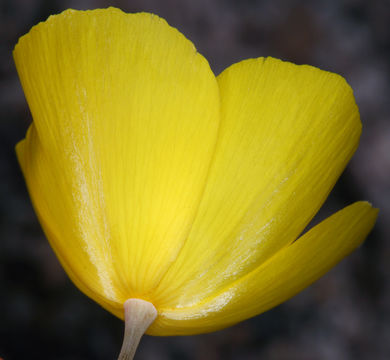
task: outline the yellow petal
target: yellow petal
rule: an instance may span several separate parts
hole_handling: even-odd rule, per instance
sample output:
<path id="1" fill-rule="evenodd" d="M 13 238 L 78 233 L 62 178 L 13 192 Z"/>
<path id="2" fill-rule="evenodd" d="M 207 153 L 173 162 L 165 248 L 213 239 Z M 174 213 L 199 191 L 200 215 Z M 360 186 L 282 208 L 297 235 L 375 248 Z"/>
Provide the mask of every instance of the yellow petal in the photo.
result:
<path id="1" fill-rule="evenodd" d="M 263 312 L 290 298 L 320 277 L 361 244 L 374 225 L 379 210 L 373 208 L 366 202 L 358 202 L 343 209 L 313 228 L 292 244 L 282 249 L 260 266 L 224 289 L 201 303 L 188 308 L 162 309 L 158 319 L 148 331 L 152 334 L 166 335 L 181 334 L 191 334 L 216 330 L 233 324 Z"/>
<path id="2" fill-rule="evenodd" d="M 105 10 L 81 11 L 68 10 L 36 26 L 20 40 L 14 51 L 15 62 L 34 121 L 26 138 L 16 149 L 36 211 L 53 248 L 71 277 L 81 289 L 111 311 L 121 316 L 123 302 L 132 296 L 151 300 L 151 292 L 176 256 L 188 234 L 199 204 L 216 142 L 219 119 L 219 91 L 217 82 L 206 61 L 186 38 L 160 18 L 150 14 L 126 14 L 117 9 L 110 8 Z"/>
<path id="3" fill-rule="evenodd" d="M 221 95 L 221 124 L 216 151 L 204 195 L 196 218 L 188 238 L 176 261 L 161 281 L 156 295 L 161 301 L 162 307 L 190 306 L 194 305 L 251 271 L 277 251 L 297 238 L 322 204 L 357 147 L 361 129 L 358 110 L 351 89 L 342 77 L 308 66 L 299 66 L 272 58 L 245 60 L 228 68 L 218 78 Z"/>

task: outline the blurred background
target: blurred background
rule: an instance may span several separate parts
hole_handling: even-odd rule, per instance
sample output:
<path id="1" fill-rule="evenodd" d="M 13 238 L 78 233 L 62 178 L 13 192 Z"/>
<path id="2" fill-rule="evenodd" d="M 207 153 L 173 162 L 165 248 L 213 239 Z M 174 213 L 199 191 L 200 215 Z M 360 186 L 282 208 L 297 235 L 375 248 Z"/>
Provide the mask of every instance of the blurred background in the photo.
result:
<path id="1" fill-rule="evenodd" d="M 2 0 L 0 4 L 0 338 L 0 355 L 4 360 L 27 359 L 116 359 L 122 342 L 123 323 L 101 308 L 76 289 L 63 271 L 45 239 L 32 208 L 14 152 L 14 145 L 23 138 L 31 119 L 10 53 L 19 36 L 24 34 L 36 23 L 67 8 L 90 9 L 99 7 L 116 6 L 127 12 L 149 11 L 160 15 L 186 35 L 209 61 L 212 69 L 217 74 L 230 64 L 249 57 L 272 56 L 300 64 L 309 64 L 344 75 L 354 90 L 364 127 L 359 149 L 315 221 L 357 200 L 369 200 L 381 210 L 377 225 L 363 246 L 316 283 L 286 303 L 264 314 L 225 330 L 206 335 L 162 338 L 144 336 L 136 358 L 161 360 L 170 359 L 196 360 L 200 359 L 325 360 L 371 359 L 380 360 L 390 359 L 390 97 L 390 0 L 316 0 L 312 1 L 278 0 L 269 1 L 251 0 L 144 0 L 112 1 L 86 0 L 82 1 L 60 0 Z"/>

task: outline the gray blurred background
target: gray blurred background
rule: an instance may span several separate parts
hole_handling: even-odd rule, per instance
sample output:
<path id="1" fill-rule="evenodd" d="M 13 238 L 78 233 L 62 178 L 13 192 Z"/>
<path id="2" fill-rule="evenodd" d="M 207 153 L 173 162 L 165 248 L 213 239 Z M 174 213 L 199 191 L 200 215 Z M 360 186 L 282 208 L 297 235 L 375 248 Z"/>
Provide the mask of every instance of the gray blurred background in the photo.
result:
<path id="1" fill-rule="evenodd" d="M 67 8 L 88 9 L 113 5 L 127 12 L 149 11 L 160 15 L 186 35 L 209 61 L 216 75 L 231 64 L 247 57 L 272 56 L 300 64 L 306 63 L 344 75 L 353 88 L 361 113 L 363 129 L 360 147 L 315 221 L 357 200 L 368 200 L 381 209 L 377 225 L 363 246 L 315 284 L 288 302 L 264 314 L 225 330 L 206 335 L 166 338 L 144 337 L 136 359 L 171 359 L 196 360 L 200 359 L 325 360 L 381 360 L 390 359 L 390 267 L 390 101 L 390 2 L 385 0 L 343 0 L 288 1 L 178 0 L 79 1 L 63 0 L 2 0 L 0 4 L 0 240 L 0 355 L 4 360 L 25 359 L 116 359 L 122 340 L 123 324 L 78 291 L 64 273 L 43 235 L 32 208 L 14 153 L 14 144 L 23 138 L 31 119 L 10 53 L 18 38 L 38 22 Z"/>

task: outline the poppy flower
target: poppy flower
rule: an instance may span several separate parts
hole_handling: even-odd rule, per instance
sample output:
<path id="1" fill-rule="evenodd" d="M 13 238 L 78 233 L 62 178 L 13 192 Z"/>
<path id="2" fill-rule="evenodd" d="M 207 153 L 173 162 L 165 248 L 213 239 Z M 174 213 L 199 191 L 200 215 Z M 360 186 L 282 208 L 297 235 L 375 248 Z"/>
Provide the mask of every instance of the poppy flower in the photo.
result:
<path id="1" fill-rule="evenodd" d="M 87 11 L 68 10 L 41 23 L 20 39 L 14 50 L 15 63 L 33 119 L 26 136 L 17 146 L 17 154 L 37 216 L 56 255 L 71 279 L 80 290 L 116 316 L 124 319 L 124 305 L 129 298 L 141 300 L 155 310 L 146 333 L 153 335 L 181 335 L 203 333 L 221 329 L 263 312 L 288 299 L 312 283 L 362 243 L 376 221 L 377 212 L 368 202 L 357 202 L 339 211 L 308 231 L 302 233 L 323 203 L 357 147 L 361 131 L 359 113 L 350 87 L 341 76 L 306 65 L 299 66 L 272 58 L 249 59 L 232 65 L 216 77 L 206 60 L 182 34 L 157 16 L 148 13 L 128 14 L 114 8 Z"/>

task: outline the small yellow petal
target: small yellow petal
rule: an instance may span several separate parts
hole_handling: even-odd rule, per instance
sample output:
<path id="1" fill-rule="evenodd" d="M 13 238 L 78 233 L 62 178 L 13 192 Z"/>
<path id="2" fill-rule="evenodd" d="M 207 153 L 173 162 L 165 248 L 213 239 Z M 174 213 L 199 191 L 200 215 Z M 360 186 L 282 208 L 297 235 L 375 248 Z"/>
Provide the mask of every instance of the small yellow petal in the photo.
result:
<path id="1" fill-rule="evenodd" d="M 205 301 L 192 307 L 161 310 L 160 317 L 149 330 L 150 334 L 177 335 L 192 334 L 220 329 L 261 313 L 287 300 L 312 283 L 324 274 L 361 244 L 374 225 L 378 212 L 366 202 L 358 202 L 338 212 L 316 226 L 290 245 L 285 247 L 260 266 L 219 293 L 215 294 Z"/>

